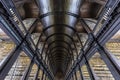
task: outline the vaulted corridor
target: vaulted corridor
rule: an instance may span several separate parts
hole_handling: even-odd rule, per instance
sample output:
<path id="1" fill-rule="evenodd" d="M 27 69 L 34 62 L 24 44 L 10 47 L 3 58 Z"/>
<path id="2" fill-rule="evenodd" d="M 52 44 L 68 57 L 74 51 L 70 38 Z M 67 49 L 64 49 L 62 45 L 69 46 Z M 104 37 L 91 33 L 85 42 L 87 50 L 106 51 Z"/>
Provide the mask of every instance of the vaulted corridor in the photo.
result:
<path id="1" fill-rule="evenodd" d="M 120 80 L 120 0 L 0 0 L 0 80 Z"/>

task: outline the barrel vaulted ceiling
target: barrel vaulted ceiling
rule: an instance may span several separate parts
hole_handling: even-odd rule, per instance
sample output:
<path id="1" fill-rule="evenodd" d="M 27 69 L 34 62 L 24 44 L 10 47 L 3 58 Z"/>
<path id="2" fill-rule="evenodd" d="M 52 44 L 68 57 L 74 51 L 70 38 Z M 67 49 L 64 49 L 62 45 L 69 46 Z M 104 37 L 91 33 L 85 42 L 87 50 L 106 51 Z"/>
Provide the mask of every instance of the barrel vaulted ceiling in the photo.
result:
<path id="1" fill-rule="evenodd" d="M 94 30 L 95 26 L 97 23 L 97 22 L 101 16 L 101 12 L 103 11 L 106 4 L 108 0 L 13 0 L 15 5 L 15 7 L 19 14 L 26 28 L 29 29 L 31 25 L 32 25 L 34 29 L 31 32 L 32 38 L 36 44 L 39 39 L 40 35 L 41 37 L 41 39 L 37 48 L 37 49 L 41 51 L 42 57 L 42 58 L 47 59 L 48 59 L 48 64 L 49 68 L 54 75 L 58 77 L 65 77 L 65 76 L 72 65 L 74 60 L 77 59 L 78 53 L 79 55 L 80 50 L 83 46 L 88 38 L 90 38 L 89 35 L 90 34 L 88 29 L 87 29 L 83 26 L 89 26 L 90 31 Z M 113 36 L 109 42 L 113 41 L 112 40 L 120 38 L 119 34 L 120 34 L 119 30 L 117 34 Z M 107 17 L 105 16 L 103 21 L 101 21 L 101 24 L 98 25 L 101 26 L 105 19 L 106 21 Z M 0 31 L 1 35 L 5 35 L 2 31 Z M 41 50 L 41 46 L 42 44 L 43 48 Z M 99 28 L 95 29 L 97 30 L 98 29 L 99 31 Z M 107 43 L 106 46 L 108 46 Z M 108 12 L 109 14 L 109 9 Z"/>

